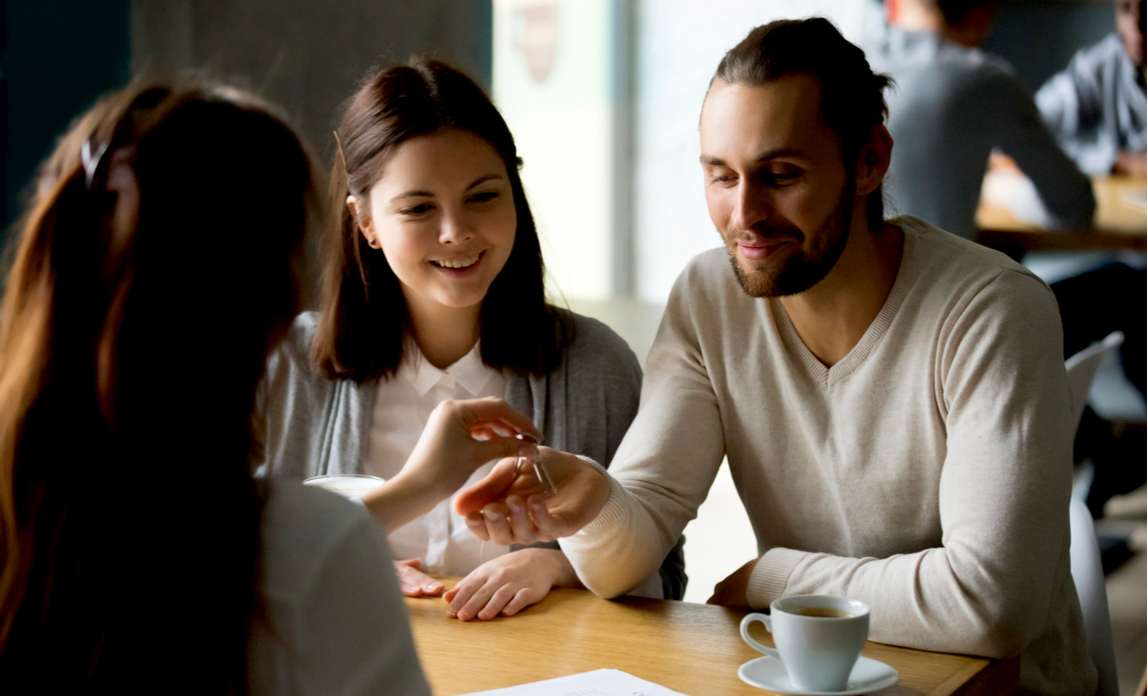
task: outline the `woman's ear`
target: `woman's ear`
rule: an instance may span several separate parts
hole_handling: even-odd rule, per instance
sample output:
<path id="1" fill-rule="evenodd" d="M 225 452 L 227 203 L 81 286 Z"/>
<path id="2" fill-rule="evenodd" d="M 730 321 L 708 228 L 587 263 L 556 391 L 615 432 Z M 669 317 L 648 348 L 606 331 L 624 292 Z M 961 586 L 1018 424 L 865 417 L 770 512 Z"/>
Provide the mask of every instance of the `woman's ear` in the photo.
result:
<path id="1" fill-rule="evenodd" d="M 356 222 L 357 226 L 371 248 L 379 248 L 379 245 L 373 224 L 373 220 L 369 215 L 361 214 L 363 212 L 358 199 L 353 195 L 349 195 L 346 200 L 347 205 L 353 218 Z"/>
<path id="2" fill-rule="evenodd" d="M 890 164 L 893 140 L 884 124 L 877 124 L 871 131 L 868 142 L 863 146 L 857 160 L 855 173 L 856 195 L 860 197 L 868 195 L 877 189 L 881 184 Z"/>

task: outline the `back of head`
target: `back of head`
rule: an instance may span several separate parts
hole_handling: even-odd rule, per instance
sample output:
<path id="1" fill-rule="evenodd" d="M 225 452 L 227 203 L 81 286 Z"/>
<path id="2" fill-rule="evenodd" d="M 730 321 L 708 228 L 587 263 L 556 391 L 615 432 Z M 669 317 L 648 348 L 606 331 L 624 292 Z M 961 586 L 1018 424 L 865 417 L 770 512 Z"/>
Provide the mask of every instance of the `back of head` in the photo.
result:
<path id="1" fill-rule="evenodd" d="M 840 139 L 843 159 L 849 171 L 868 140 L 873 128 L 883 123 L 887 110 L 883 92 L 892 83 L 889 77 L 872 71 L 863 51 L 845 39 L 832 23 L 822 17 L 803 20 L 779 20 L 755 28 L 722 58 L 713 78 L 729 84 L 759 86 L 793 73 L 810 73 L 821 85 L 821 111 L 824 122 Z M 867 217 L 871 227 L 879 227 L 883 213 L 882 193 L 879 189 L 870 195 L 867 204 Z"/>
<path id="2" fill-rule="evenodd" d="M 941 15 L 944 21 L 948 26 L 955 27 L 961 26 L 968 20 L 971 14 L 979 10 L 990 9 L 995 9 L 998 0 L 922 0 L 927 4 L 932 5 Z"/>
<path id="3" fill-rule="evenodd" d="M 254 392 L 269 348 L 285 330 L 298 302 L 297 260 L 314 203 L 310 162 L 293 130 L 255 99 L 235 90 L 200 83 L 182 86 L 137 86 L 112 95 L 79 120 L 44 167 L 38 198 L 27 217 L 8 280 L 0 326 L 0 503 L 4 569 L 0 581 L 0 680 L 33 672 L 45 689 L 108 688 L 129 692 L 155 687 L 154 676 L 164 674 L 164 691 L 243 692 L 246 628 L 254 600 L 260 502 L 247 466 Z"/>
<path id="4" fill-rule="evenodd" d="M 371 188 L 383 177 L 390 157 L 407 141 L 445 129 L 462 129 L 486 141 L 501 156 L 509 177 L 517 215 L 517 227 L 512 253 L 483 300 L 481 345 L 484 362 L 494 367 L 542 375 L 557 366 L 560 340 L 555 336 L 554 320 L 545 301 L 544 272 L 538 236 L 519 173 L 520 162 L 513 137 L 504 119 L 481 88 L 461 71 L 438 61 L 416 58 L 407 65 L 390 66 L 372 73 L 348 102 L 337 133 L 339 152 L 331 172 L 330 221 L 325 237 L 325 265 L 321 304 L 321 319 L 311 354 L 314 365 L 326 376 L 361 381 L 393 375 L 401 359 L 407 313 L 399 281 L 381 253 L 369 247 L 345 201 L 353 195 L 367 211 Z"/>

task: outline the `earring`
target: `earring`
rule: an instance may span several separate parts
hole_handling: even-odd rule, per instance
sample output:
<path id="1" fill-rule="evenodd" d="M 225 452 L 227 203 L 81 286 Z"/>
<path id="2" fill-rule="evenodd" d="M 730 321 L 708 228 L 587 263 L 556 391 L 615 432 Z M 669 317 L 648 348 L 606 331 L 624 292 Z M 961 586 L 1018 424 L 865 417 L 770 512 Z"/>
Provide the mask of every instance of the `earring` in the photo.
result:
<path id="1" fill-rule="evenodd" d="M 379 249 L 379 243 L 376 238 L 372 238 L 368 240 L 368 246 L 373 249 Z"/>

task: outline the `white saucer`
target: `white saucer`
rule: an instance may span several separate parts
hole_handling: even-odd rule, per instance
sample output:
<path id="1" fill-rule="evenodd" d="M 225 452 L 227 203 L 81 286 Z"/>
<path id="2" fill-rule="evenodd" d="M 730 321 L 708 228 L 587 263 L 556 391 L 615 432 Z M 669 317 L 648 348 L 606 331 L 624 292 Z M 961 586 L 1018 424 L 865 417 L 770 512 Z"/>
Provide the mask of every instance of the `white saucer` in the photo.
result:
<path id="1" fill-rule="evenodd" d="M 801 690 L 792 685 L 785 668 L 781 661 L 771 656 L 766 656 L 746 662 L 738 670 L 739 677 L 750 685 L 784 694 L 804 696 L 856 696 L 870 693 L 893 686 L 899 681 L 899 674 L 895 669 L 885 663 L 864 657 L 859 657 L 849 676 L 846 690 L 830 692 L 814 692 Z"/>

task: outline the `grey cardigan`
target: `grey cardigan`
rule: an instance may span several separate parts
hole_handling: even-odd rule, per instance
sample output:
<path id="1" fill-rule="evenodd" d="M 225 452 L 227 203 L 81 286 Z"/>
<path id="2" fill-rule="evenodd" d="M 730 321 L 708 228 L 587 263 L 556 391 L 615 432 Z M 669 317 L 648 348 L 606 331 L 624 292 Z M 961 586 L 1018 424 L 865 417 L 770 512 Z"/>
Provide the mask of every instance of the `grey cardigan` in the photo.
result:
<path id="1" fill-rule="evenodd" d="M 315 311 L 298 315 L 282 345 L 271 355 L 259 390 L 253 433 L 256 449 L 254 456 L 260 474 L 299 480 L 321 474 L 362 473 L 376 391 L 376 382 L 357 383 L 348 379 L 330 380 L 310 367 L 311 344 L 319 318 Z M 542 377 L 507 374 L 506 401 L 517 410 L 530 416 L 544 435 L 544 445 L 563 451 L 583 455 L 608 465 L 638 409 L 642 375 L 635 354 L 617 334 L 597 320 L 570 313 L 574 332 L 558 369 Z M 686 585 L 681 538 L 661 569 L 666 598 L 681 599 Z"/>

